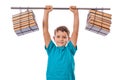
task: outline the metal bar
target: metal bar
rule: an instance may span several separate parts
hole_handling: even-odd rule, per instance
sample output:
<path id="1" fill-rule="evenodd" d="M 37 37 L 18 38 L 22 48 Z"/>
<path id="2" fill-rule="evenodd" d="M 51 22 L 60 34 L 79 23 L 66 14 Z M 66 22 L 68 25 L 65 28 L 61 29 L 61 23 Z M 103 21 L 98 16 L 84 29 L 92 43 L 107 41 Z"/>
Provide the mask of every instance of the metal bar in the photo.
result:
<path id="1" fill-rule="evenodd" d="M 11 9 L 45 9 L 45 7 L 11 7 Z M 99 10 L 110 10 L 110 8 L 76 8 L 79 10 L 92 10 L 90 9 Z M 57 7 L 56 7 L 52 9 L 59 10 L 69 10 L 69 8 Z"/>

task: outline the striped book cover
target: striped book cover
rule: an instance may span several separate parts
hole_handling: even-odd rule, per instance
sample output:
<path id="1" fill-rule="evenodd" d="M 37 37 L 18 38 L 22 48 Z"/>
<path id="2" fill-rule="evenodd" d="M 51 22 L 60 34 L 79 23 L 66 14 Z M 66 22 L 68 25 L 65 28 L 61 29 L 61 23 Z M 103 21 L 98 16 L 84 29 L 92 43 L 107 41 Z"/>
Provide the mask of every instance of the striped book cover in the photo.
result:
<path id="1" fill-rule="evenodd" d="M 13 28 L 16 34 L 19 36 L 29 33 L 35 31 L 39 30 L 38 26 L 35 19 L 35 16 L 32 10 L 27 10 L 27 11 L 16 14 L 12 16 L 13 26 Z"/>
<path id="2" fill-rule="evenodd" d="M 86 30 L 88 30 L 95 33 L 100 34 L 105 36 L 106 35 L 110 32 L 111 20 L 111 16 L 113 15 L 103 12 L 102 12 L 95 10 L 90 10 L 88 14 L 86 23 L 87 25 L 86 26 Z"/>

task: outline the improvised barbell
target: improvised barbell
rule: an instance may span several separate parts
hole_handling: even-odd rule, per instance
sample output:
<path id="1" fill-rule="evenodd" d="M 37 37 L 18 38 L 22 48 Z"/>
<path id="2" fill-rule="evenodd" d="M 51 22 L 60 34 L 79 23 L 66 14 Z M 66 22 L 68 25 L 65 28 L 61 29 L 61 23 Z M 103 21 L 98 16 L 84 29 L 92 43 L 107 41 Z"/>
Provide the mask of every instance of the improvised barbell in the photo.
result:
<path id="1" fill-rule="evenodd" d="M 102 11 L 104 10 L 110 10 L 110 8 L 76 8 L 79 10 L 89 10 L 88 16 L 87 19 L 87 24 L 85 29 L 91 31 L 102 35 L 106 35 L 110 32 L 111 18 L 112 15 L 104 12 Z M 11 9 L 25 9 L 28 11 L 18 13 L 18 14 L 13 15 L 12 19 L 13 19 L 14 30 L 15 32 L 18 36 L 28 33 L 39 30 L 38 26 L 35 20 L 35 16 L 32 10 L 30 9 L 45 9 L 45 7 L 11 7 Z M 52 9 L 57 10 L 69 10 L 69 8 L 61 7 L 55 7 Z M 103 10 L 101 11 L 97 11 L 99 10 Z"/>

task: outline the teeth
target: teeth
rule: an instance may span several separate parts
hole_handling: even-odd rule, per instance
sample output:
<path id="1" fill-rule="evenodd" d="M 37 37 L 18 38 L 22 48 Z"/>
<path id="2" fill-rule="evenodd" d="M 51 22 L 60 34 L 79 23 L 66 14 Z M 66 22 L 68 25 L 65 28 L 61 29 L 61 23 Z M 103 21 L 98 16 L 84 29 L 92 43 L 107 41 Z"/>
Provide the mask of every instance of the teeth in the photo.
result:
<path id="1" fill-rule="evenodd" d="M 106 35 L 110 32 L 111 20 L 111 16 L 113 15 L 106 13 L 95 10 L 90 10 L 88 15 L 87 20 L 86 30 L 88 30 L 95 33 L 105 36 Z"/>

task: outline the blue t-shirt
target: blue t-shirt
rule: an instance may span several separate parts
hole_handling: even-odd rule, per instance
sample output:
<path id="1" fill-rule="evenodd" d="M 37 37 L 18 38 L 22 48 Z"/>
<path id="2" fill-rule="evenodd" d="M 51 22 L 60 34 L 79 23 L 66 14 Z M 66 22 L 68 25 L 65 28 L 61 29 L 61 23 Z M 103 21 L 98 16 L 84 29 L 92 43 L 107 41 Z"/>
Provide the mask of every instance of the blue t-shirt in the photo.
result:
<path id="1" fill-rule="evenodd" d="M 75 67 L 74 59 L 74 55 L 77 49 L 77 47 L 74 47 L 71 41 L 68 42 L 67 46 L 64 46 L 58 47 L 54 44 L 52 40 L 51 40 L 48 46 L 48 48 L 45 47 L 46 50 L 48 55 L 48 60 L 47 71 L 46 76 L 47 80 L 75 80 L 74 71 L 74 65 Z"/>

